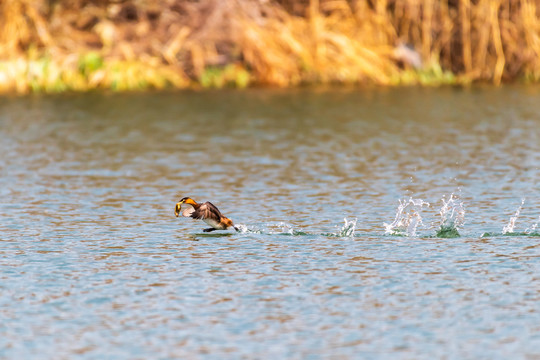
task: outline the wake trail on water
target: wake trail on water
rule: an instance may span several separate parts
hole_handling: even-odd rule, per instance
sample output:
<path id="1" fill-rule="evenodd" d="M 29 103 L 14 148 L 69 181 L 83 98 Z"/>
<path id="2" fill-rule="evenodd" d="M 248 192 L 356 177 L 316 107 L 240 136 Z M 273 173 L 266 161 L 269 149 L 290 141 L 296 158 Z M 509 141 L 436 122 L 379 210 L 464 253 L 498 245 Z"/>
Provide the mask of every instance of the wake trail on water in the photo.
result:
<path id="1" fill-rule="evenodd" d="M 344 218 L 344 224 L 336 227 L 339 229 L 335 232 L 329 233 L 310 233 L 295 229 L 293 225 L 283 222 L 275 224 L 268 224 L 262 227 L 250 226 L 243 224 L 237 224 L 236 226 L 239 230 L 239 232 L 246 234 L 255 234 L 278 235 L 301 236 L 311 235 L 331 237 L 353 238 L 356 230 L 357 219 L 355 218 L 351 220 Z"/>
<path id="2" fill-rule="evenodd" d="M 423 219 L 427 215 L 423 212 L 433 207 L 430 203 L 421 199 L 410 198 L 399 199 L 395 215 L 393 221 L 389 223 L 383 223 L 385 236 L 419 237 L 418 231 L 424 226 Z M 261 226 L 254 225 L 238 224 L 236 226 L 241 234 L 252 234 L 298 236 L 320 236 L 338 238 L 356 238 L 358 219 L 344 217 L 342 225 L 336 225 L 336 231 L 319 233 L 300 230 L 293 225 L 285 222 L 273 223 L 268 223 Z M 464 226 L 466 213 L 464 204 L 456 194 L 452 193 L 448 196 L 443 195 L 441 200 L 442 204 L 438 212 L 438 219 L 432 222 L 428 230 L 435 228 L 435 233 L 426 237 L 447 238 L 457 238 L 461 236 L 460 231 Z M 481 233 L 480 237 L 507 236 L 519 236 L 536 237 L 540 236 L 539 226 L 540 222 L 540 217 L 530 226 L 523 231 L 515 231 L 526 200 L 522 199 L 521 203 L 500 233 Z"/>

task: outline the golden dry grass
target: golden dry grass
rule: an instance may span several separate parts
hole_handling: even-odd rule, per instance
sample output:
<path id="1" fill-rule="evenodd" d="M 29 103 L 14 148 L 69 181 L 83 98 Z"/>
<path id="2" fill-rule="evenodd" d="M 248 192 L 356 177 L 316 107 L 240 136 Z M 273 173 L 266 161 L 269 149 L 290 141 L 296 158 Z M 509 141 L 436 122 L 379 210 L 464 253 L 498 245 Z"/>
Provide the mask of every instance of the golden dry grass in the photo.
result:
<path id="1" fill-rule="evenodd" d="M 370 83 L 382 85 L 460 83 L 487 81 L 495 84 L 520 78 L 536 81 L 540 80 L 540 0 L 233 0 L 229 1 L 211 0 L 160 0 L 149 2 L 112 0 L 55 2 L 40 0 L 3 0 L 0 4 L 0 90 L 21 92 L 102 89 L 124 90 L 169 87 L 208 86 L 246 86 L 250 84 L 285 86 L 326 83 Z"/>

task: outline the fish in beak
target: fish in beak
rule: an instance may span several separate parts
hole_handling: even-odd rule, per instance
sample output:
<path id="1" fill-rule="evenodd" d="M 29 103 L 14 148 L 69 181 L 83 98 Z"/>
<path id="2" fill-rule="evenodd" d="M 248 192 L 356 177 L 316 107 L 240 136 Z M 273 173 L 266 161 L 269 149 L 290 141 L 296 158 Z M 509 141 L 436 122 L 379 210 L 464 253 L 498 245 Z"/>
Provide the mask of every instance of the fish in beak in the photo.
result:
<path id="1" fill-rule="evenodd" d="M 178 202 L 175 207 L 175 213 L 176 217 L 178 217 L 180 213 L 181 209 L 181 205 L 185 202 L 183 200 L 179 202 Z"/>

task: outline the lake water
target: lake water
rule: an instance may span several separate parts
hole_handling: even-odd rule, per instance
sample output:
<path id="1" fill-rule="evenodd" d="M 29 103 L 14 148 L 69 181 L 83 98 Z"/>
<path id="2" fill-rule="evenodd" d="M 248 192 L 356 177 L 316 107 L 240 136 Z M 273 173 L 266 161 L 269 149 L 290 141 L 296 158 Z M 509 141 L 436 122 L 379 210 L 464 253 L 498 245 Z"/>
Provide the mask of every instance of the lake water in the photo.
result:
<path id="1" fill-rule="evenodd" d="M 477 359 L 540 358 L 540 87 L 509 86 L 500 88 L 443 89 L 283 90 L 36 96 L 0 99 L 0 359 L 173 359 L 285 359 Z M 242 231 L 202 233 L 207 224 L 174 215 L 174 204 L 184 195 L 216 204 Z"/>

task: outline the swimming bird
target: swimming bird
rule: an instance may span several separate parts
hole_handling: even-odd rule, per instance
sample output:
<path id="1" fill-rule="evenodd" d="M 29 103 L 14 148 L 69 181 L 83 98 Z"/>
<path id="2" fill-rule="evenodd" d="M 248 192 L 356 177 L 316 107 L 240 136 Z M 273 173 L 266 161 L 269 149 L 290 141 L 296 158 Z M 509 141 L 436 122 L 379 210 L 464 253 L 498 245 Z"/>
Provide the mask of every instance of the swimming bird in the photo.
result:
<path id="1" fill-rule="evenodd" d="M 199 204 L 189 197 L 184 197 L 175 205 L 175 214 L 177 218 L 180 214 L 182 203 L 190 206 L 181 212 L 184 217 L 189 217 L 202 220 L 206 223 L 212 227 L 210 228 L 203 229 L 204 232 L 209 232 L 217 230 L 226 230 L 232 227 L 237 231 L 239 230 L 230 219 L 222 215 L 216 206 L 209 202 Z"/>

